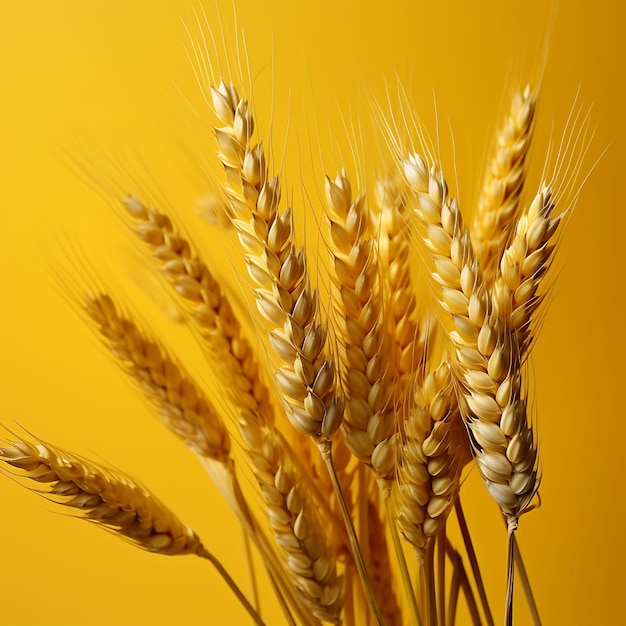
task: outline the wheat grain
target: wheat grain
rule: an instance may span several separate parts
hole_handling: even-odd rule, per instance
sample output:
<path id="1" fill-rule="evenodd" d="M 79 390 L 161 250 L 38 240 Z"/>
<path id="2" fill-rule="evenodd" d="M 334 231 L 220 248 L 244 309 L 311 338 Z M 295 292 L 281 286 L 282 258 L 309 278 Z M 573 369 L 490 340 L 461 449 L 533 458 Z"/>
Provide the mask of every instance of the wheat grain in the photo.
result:
<path id="1" fill-rule="evenodd" d="M 519 213 L 520 196 L 523 189 L 526 176 L 526 159 L 532 137 L 536 99 L 536 93 L 527 86 L 523 90 L 515 93 L 508 113 L 502 126 L 498 131 L 493 154 L 489 163 L 482 190 L 472 224 L 472 239 L 485 281 L 490 285 L 496 273 L 503 249 L 511 235 L 512 227 Z"/>

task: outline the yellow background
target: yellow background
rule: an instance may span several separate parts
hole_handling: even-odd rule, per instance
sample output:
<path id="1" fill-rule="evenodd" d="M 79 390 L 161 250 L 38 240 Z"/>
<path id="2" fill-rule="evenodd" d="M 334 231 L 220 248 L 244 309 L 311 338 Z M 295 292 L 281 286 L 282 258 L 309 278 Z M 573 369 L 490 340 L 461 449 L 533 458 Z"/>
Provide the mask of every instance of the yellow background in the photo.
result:
<path id="1" fill-rule="evenodd" d="M 277 155 L 281 152 L 285 113 L 290 110 L 290 178 L 294 195 L 312 150 L 319 171 L 314 123 L 323 129 L 319 144 L 328 145 L 328 124 L 345 141 L 344 120 L 359 112 L 367 119 L 370 96 L 384 98 L 385 79 L 393 87 L 396 73 L 403 79 L 430 127 L 435 93 L 447 175 L 453 180 L 449 128 L 453 130 L 462 207 L 474 199 L 487 147 L 508 89 L 536 75 L 548 29 L 553 19 L 534 150 L 535 174 L 540 171 L 553 118 L 558 138 L 578 89 L 584 109 L 593 104 L 592 125 L 597 128 L 587 165 L 610 146 L 584 188 L 557 257 L 558 278 L 532 361 L 544 472 L 542 508 L 522 519 L 519 536 L 545 624 L 622 624 L 624 576 L 623 488 L 625 427 L 624 410 L 624 235 L 626 227 L 622 185 L 626 160 L 624 110 L 625 12 L 620 1 L 562 1 L 555 14 L 545 2 L 319 2 L 234 0 L 239 22 L 244 28 L 254 76 L 258 76 L 257 104 L 268 125 L 273 49 Z M 193 457 L 158 424 L 67 302 L 62 283 L 68 257 L 83 262 L 138 307 L 181 353 L 191 354 L 194 348 L 182 329 L 158 320 L 159 298 L 136 294 L 150 290 L 120 220 L 96 191 L 99 181 L 84 184 L 79 170 L 88 163 L 90 172 L 137 168 L 121 185 L 136 177 L 151 186 L 138 161 L 143 160 L 187 226 L 207 242 L 212 232 L 192 214 L 193 198 L 207 188 L 195 155 L 215 149 L 211 133 L 195 116 L 184 96 L 203 112 L 184 49 L 186 38 L 180 19 L 193 20 L 189 1 L 112 0 L 0 1 L 0 422 L 15 430 L 21 426 L 50 441 L 96 459 L 101 458 L 144 481 L 192 527 L 245 586 L 240 537 L 235 524 Z M 244 614 L 209 566 L 198 559 L 157 557 L 139 551 L 65 515 L 3 477 L 0 481 L 0 624 L 204 624 L 245 623 Z M 472 476 L 464 489 L 466 507 L 498 620 L 504 592 L 504 533 L 495 508 Z M 220 7 L 225 24 L 233 24 L 231 2 Z M 517 624 L 530 623 L 519 597 Z M 331 170 L 341 164 L 338 148 L 325 165 Z M 212 2 L 207 14 L 215 25 Z"/>

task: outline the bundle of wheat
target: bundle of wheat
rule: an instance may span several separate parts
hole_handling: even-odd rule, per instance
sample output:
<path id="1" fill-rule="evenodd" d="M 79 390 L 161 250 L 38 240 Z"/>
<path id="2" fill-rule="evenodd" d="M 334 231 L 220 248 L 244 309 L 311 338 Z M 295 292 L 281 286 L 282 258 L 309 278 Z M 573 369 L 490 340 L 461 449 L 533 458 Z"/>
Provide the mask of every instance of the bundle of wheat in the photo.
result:
<path id="1" fill-rule="evenodd" d="M 216 119 L 217 157 L 224 169 L 222 224 L 229 221 L 246 268 L 268 354 L 261 354 L 200 251 L 179 230 L 168 215 L 134 195 L 121 198 L 127 220 L 179 302 L 213 372 L 223 381 L 223 396 L 213 397 L 105 291 L 81 294 L 81 305 L 93 328 L 166 425 L 198 456 L 216 482 L 261 558 L 288 624 L 352 624 L 372 619 L 378 624 L 454 625 L 458 600 L 462 591 L 475 624 L 493 620 L 460 503 L 464 473 L 473 462 L 508 526 L 509 568 L 505 623 L 512 624 L 513 561 L 520 558 L 514 539 L 521 515 L 530 510 L 541 482 L 537 434 L 529 414 L 526 363 L 536 337 L 546 278 L 588 145 L 585 117 L 569 133 L 573 139 L 545 175 L 532 200 L 524 205 L 528 155 L 533 130 L 537 93 L 530 85 L 515 94 L 498 134 L 472 224 L 468 228 L 424 131 L 407 112 L 401 134 L 396 120 L 381 123 L 390 149 L 388 175 L 379 179 L 375 191 L 354 191 L 346 171 L 325 180 L 324 237 L 328 254 L 329 314 L 311 278 L 306 251 L 295 238 L 295 210 L 282 200 L 282 175 L 271 170 L 262 140 L 257 139 L 252 105 L 242 93 L 244 79 L 215 74 L 203 44 L 193 44 L 192 56 L 202 92 Z M 91 463 L 42 441 L 19 438 L 0 447 L 0 460 L 31 488 L 142 549 L 167 555 L 194 554 L 211 560 L 257 624 L 263 612 L 249 601 L 200 539 L 139 483 L 120 473 Z M 439 305 L 427 314 L 417 304 L 428 300 L 413 284 L 412 254 L 423 258 Z M 446 533 L 446 521 L 456 509 L 475 586 Z M 249 470 L 254 478 L 255 507 L 240 479 Z M 406 558 L 412 550 L 417 563 L 413 572 Z M 528 597 L 536 623 L 539 618 L 530 593 Z M 446 577 L 446 559 L 453 573 Z"/>

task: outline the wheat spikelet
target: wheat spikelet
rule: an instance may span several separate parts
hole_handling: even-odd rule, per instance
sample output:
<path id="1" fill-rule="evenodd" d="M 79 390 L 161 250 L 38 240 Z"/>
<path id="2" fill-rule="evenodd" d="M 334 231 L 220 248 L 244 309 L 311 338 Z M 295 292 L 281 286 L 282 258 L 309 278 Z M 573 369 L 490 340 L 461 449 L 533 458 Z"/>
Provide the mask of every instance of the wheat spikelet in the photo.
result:
<path id="1" fill-rule="evenodd" d="M 103 294 L 85 297 L 85 310 L 96 325 L 101 337 L 128 375 L 136 381 L 148 399 L 156 406 L 165 425 L 184 440 L 187 445 L 199 455 L 224 463 L 229 462 L 231 444 L 228 432 L 223 422 L 209 400 L 193 379 L 170 357 L 162 346 L 147 337 L 130 318 L 121 315 L 110 297 Z"/>
<path id="2" fill-rule="evenodd" d="M 283 561 L 291 580 L 305 603 L 317 618 L 338 624 L 343 602 L 343 579 L 337 575 L 336 564 L 338 557 L 336 541 L 341 532 L 328 532 L 328 519 L 322 522 L 319 509 L 310 487 L 310 477 L 302 472 L 291 458 L 282 439 L 275 430 L 249 419 L 240 429 L 247 447 L 247 453 L 260 488 L 263 500 L 267 507 L 269 521 L 276 541 L 284 557 Z"/>
<path id="3" fill-rule="evenodd" d="M 159 262 L 160 268 L 178 295 L 182 298 L 215 357 L 214 362 L 227 374 L 233 385 L 231 394 L 236 400 L 236 406 L 259 412 L 268 423 L 273 423 L 274 413 L 269 401 L 269 392 L 263 380 L 251 346 L 245 336 L 228 300 L 206 265 L 194 250 L 190 242 L 178 233 L 167 216 L 155 209 L 149 208 L 137 197 L 129 196 L 123 202 L 134 223 L 134 232 L 149 248 L 154 258 Z"/>
<path id="4" fill-rule="evenodd" d="M 389 364 L 390 344 L 385 323 L 383 296 L 379 282 L 377 246 L 368 233 L 368 218 L 365 196 L 359 196 L 353 200 L 350 184 L 345 175 L 338 175 L 334 182 L 327 177 L 325 186 L 329 227 L 328 248 L 331 260 L 331 304 L 338 350 L 341 380 L 347 399 L 342 431 L 347 446 L 358 459 L 372 467 L 382 486 L 389 490 L 389 481 L 394 477 L 395 459 L 396 422 L 393 407 L 393 382 L 394 370 Z"/>
<path id="5" fill-rule="evenodd" d="M 220 150 L 218 154 L 227 175 L 226 191 L 234 217 L 233 222 L 244 251 L 249 274 L 255 284 L 255 294 L 259 311 L 269 325 L 269 338 L 274 352 L 280 362 L 276 377 L 290 422 L 301 433 L 327 443 L 340 426 L 343 412 L 343 402 L 336 394 L 335 365 L 325 352 L 327 331 L 320 318 L 317 294 L 311 289 L 303 253 L 295 247 L 291 210 L 279 214 L 280 182 L 278 176 L 269 180 L 262 143 L 250 146 L 254 123 L 247 100 L 239 98 L 234 86 L 221 81 L 218 88 L 210 88 L 215 112 L 225 126 L 215 130 Z"/>
<path id="6" fill-rule="evenodd" d="M 399 486 L 396 505 L 398 526 L 406 539 L 413 547 L 418 558 L 424 558 L 428 543 L 439 535 L 459 493 L 462 468 L 472 459 L 467 436 L 459 412 L 449 364 L 445 361 L 424 379 L 423 385 L 416 385 L 414 400 L 405 423 L 405 439 L 401 447 L 401 461 L 398 473 Z"/>
<path id="7" fill-rule="evenodd" d="M 527 85 L 523 91 L 515 93 L 508 114 L 497 134 L 495 148 L 487 170 L 482 190 L 472 224 L 472 237 L 477 256 L 486 282 L 491 283 L 498 267 L 502 251 L 511 234 L 511 227 L 518 215 L 520 195 L 524 186 L 526 171 L 526 159 L 532 136 L 536 98 L 536 94 Z"/>
<path id="8" fill-rule="evenodd" d="M 97 525 L 126 540 L 137 547 L 153 552 L 169 555 L 193 554 L 202 555 L 204 548 L 198 536 L 178 519 L 171 511 L 143 486 L 127 476 L 108 468 L 101 467 L 66 451 L 40 441 L 36 445 L 22 439 L 0 447 L 0 460 L 22 471 L 24 477 L 37 483 L 31 489 L 44 495 L 54 502 L 73 508 L 80 517 Z"/>

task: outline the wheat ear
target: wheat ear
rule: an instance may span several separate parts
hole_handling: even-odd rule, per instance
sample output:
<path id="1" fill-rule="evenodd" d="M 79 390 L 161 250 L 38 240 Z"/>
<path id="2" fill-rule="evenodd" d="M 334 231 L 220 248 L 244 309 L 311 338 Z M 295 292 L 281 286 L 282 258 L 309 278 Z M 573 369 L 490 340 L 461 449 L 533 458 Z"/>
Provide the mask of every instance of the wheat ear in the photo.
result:
<path id="1" fill-rule="evenodd" d="M 92 523 L 125 540 L 136 547 L 155 553 L 167 555 L 194 554 L 210 561 L 258 626 L 265 626 L 263 621 L 217 558 L 205 548 L 196 533 L 177 518 L 175 514 L 142 485 L 121 472 L 95 464 L 67 451 L 40 440 L 35 444 L 20 438 L 0 448 L 0 460 L 22 471 L 21 476 L 38 484 L 30 489 L 58 504 L 74 509 L 76 516 Z"/>
<path id="2" fill-rule="evenodd" d="M 155 405 L 165 425 L 184 440 L 187 445 L 199 455 L 223 463 L 229 463 L 231 444 L 229 434 L 222 420 L 205 394 L 184 369 L 155 341 L 148 338 L 129 317 L 120 314 L 110 296 L 103 294 L 85 297 L 85 310 L 96 326 L 101 337 L 124 370 L 139 386 L 148 400 Z"/>
<path id="3" fill-rule="evenodd" d="M 459 493 L 462 468 L 472 459 L 465 431 L 458 408 L 449 365 L 445 361 L 424 379 L 423 384 L 416 386 L 414 399 L 405 424 L 405 438 L 401 450 L 401 461 L 398 472 L 397 523 L 405 538 L 413 547 L 418 559 L 423 559 L 429 544 L 442 532 L 446 520 Z"/>
<path id="4" fill-rule="evenodd" d="M 384 289 L 384 299 L 388 304 L 388 330 L 397 351 L 397 377 L 395 381 L 394 399 L 401 424 L 406 417 L 402 412 L 407 405 L 406 398 L 416 374 L 421 371 L 420 364 L 424 358 L 426 334 L 421 331 L 417 319 L 417 306 L 415 294 L 411 279 L 411 252 L 410 248 L 411 234 L 409 212 L 406 202 L 406 186 L 397 173 L 388 177 L 377 180 L 376 193 L 379 221 L 377 226 L 379 259 Z"/>
<path id="5" fill-rule="evenodd" d="M 200 554 L 204 548 L 198 536 L 178 519 L 171 511 L 143 486 L 127 476 L 108 468 L 101 467 L 71 453 L 41 441 L 35 444 L 20 439 L 0 449 L 0 460 L 24 472 L 24 477 L 42 486 L 32 489 L 63 505 L 76 509 L 84 519 L 112 532 L 139 548 L 149 551 L 167 555 Z"/>
<path id="6" fill-rule="evenodd" d="M 148 247 L 163 273 L 177 294 L 183 301 L 214 356 L 214 361 L 228 377 L 232 384 L 230 393 L 236 400 L 236 406 L 260 413 L 267 423 L 273 423 L 274 413 L 269 401 L 269 392 L 263 381 L 253 350 L 245 336 L 228 300 L 208 268 L 188 240 L 180 234 L 166 215 L 153 208 L 149 208 L 137 197 L 129 196 L 124 199 L 124 205 L 133 221 L 133 231 Z"/>
<path id="7" fill-rule="evenodd" d="M 383 308 L 383 296 L 378 273 L 378 255 L 376 243 L 368 232 L 369 221 L 365 196 L 358 196 L 353 201 L 350 183 L 345 175 L 338 175 L 334 181 L 327 177 L 325 186 L 329 229 L 328 248 L 331 260 L 331 301 L 341 378 L 347 401 L 342 430 L 347 446 L 357 458 L 373 469 L 381 486 L 388 495 L 395 470 L 396 461 L 395 457 L 396 425 L 393 398 L 393 369 L 389 364 L 390 343 L 385 324 L 385 312 Z"/>
<path id="8" fill-rule="evenodd" d="M 474 344 L 476 340 L 488 308 L 488 295 L 476 257 L 456 199 L 450 196 L 445 178 L 440 167 L 436 165 L 429 166 L 421 156 L 414 154 L 402 162 L 406 178 L 416 203 L 416 213 L 425 231 L 424 240 L 433 260 L 433 277 L 440 288 L 439 297 L 442 308 L 450 314 L 455 325 L 450 337 L 456 345 Z M 465 357 L 471 359 L 472 354 Z"/>
<path id="9" fill-rule="evenodd" d="M 426 242 L 433 254 L 435 269 L 432 275 L 441 287 L 441 304 L 454 320 L 455 330 L 449 334 L 456 349 L 453 362 L 456 378 L 460 381 L 459 404 L 463 418 L 471 434 L 471 441 L 478 469 L 490 493 L 507 519 L 510 531 L 516 529 L 519 517 L 527 507 L 539 486 L 537 445 L 527 417 L 525 400 L 522 396 L 521 366 L 522 359 L 516 337 L 492 310 L 491 299 L 485 285 L 456 200 L 451 198 L 441 169 L 434 166 L 429 168 L 421 157 L 414 155 L 403 162 L 405 174 L 417 201 L 417 213 L 427 229 Z"/>
<path id="10" fill-rule="evenodd" d="M 291 210 L 279 214 L 280 182 L 278 177 L 269 180 L 262 143 L 250 146 L 254 123 L 247 100 L 240 99 L 233 85 L 227 86 L 223 80 L 218 88 L 211 88 L 215 112 L 225 126 L 215 130 L 220 149 L 219 157 L 227 174 L 226 192 L 234 215 L 233 222 L 244 250 L 249 274 L 254 282 L 258 309 L 269 325 L 270 344 L 280 363 L 276 376 L 279 388 L 283 395 L 288 417 L 296 429 L 305 435 L 328 441 L 340 426 L 343 412 L 342 400 L 336 394 L 335 365 L 325 353 L 327 331 L 320 319 L 318 298 L 310 286 L 304 255 L 295 245 Z"/>
<path id="11" fill-rule="evenodd" d="M 536 93 L 526 86 L 524 90 L 515 93 L 508 113 L 497 134 L 494 151 L 489 163 L 472 225 L 472 237 L 477 256 L 487 283 L 491 283 L 496 273 L 503 249 L 507 243 L 519 211 L 519 202 L 526 176 L 526 160 L 532 137 L 536 99 Z"/>

